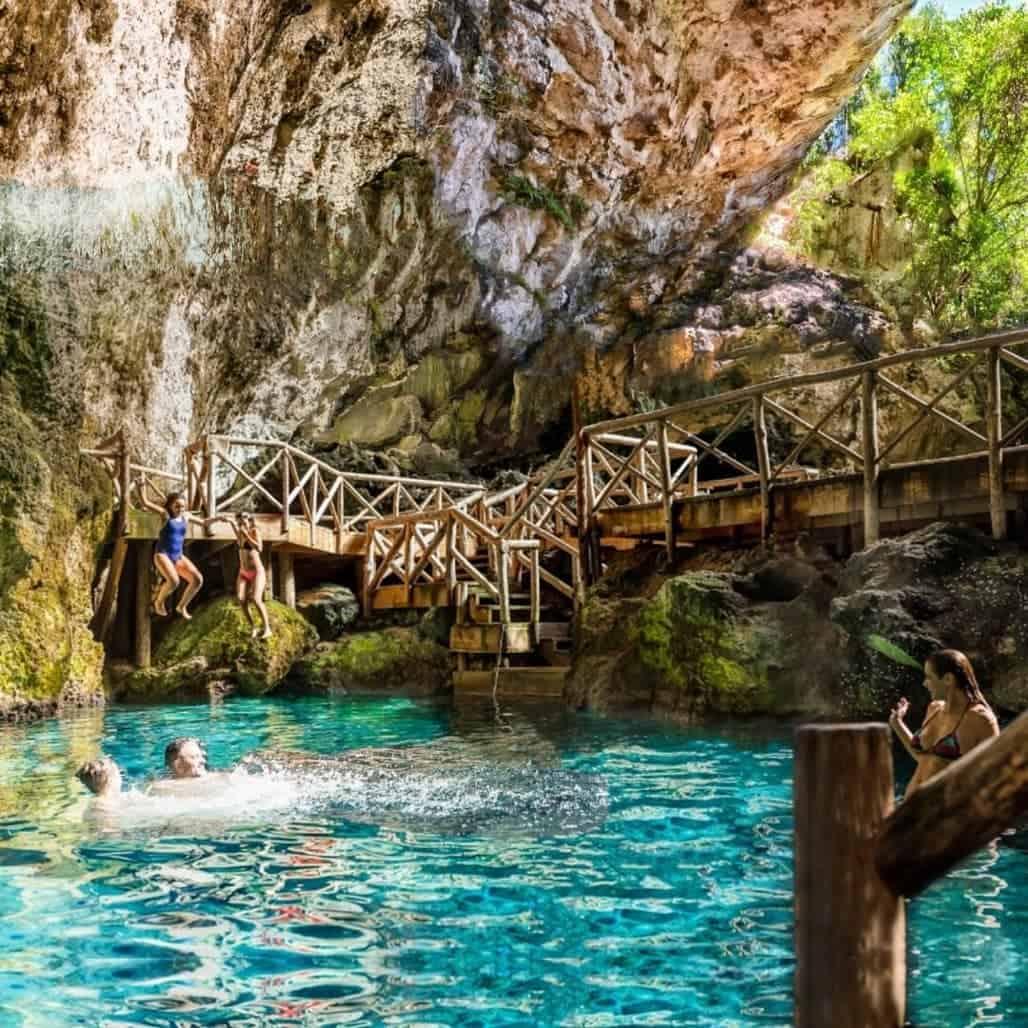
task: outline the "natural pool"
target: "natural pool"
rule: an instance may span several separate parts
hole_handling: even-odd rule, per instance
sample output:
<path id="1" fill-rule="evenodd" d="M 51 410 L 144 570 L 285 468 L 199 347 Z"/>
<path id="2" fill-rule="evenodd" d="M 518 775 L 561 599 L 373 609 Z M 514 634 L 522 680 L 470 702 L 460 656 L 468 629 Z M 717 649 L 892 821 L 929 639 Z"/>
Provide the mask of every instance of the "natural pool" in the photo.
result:
<path id="1" fill-rule="evenodd" d="M 789 1023 L 791 1011 L 791 754 L 788 734 L 779 728 L 692 730 L 528 711 L 496 718 L 489 709 L 440 706 L 400 699 L 235 700 L 221 706 L 134 707 L 0 731 L 0 1025 L 346 1025 L 491 1026 L 610 1025 L 741 1026 Z M 910 944 L 912 1022 L 922 1028 L 1028 1022 L 1028 853 L 1002 844 L 924 895 L 913 907 Z M 354 747 L 428 743 L 432 761 L 400 782 L 309 774 L 303 779 L 245 777 L 232 799 L 201 804 L 131 798 L 117 818 L 83 818 L 85 792 L 71 776 L 79 763 L 105 749 L 137 785 L 159 767 L 165 742 L 186 733 L 206 739 L 212 766 L 228 767 L 249 751 L 272 745 L 329 754 Z"/>

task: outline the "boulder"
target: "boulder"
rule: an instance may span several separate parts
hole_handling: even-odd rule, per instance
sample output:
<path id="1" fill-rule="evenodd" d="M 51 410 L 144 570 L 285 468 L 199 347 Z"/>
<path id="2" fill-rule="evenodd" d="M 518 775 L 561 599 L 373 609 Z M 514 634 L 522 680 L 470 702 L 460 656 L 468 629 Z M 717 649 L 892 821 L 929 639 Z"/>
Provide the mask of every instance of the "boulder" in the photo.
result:
<path id="1" fill-rule="evenodd" d="M 421 696 L 445 693 L 451 689 L 451 677 L 449 653 L 445 647 L 422 636 L 416 629 L 398 627 L 348 635 L 334 643 L 321 646 L 313 657 L 300 665 L 291 680 L 297 685 L 334 691 L 395 691 Z"/>
<path id="2" fill-rule="evenodd" d="M 296 597 L 296 610 L 313 625 L 322 640 L 330 641 L 338 638 L 346 627 L 360 615 L 360 603 L 352 591 L 344 586 L 331 583 L 323 583 L 298 593 Z"/>
<path id="3" fill-rule="evenodd" d="M 286 675 L 294 663 L 317 642 L 317 632 L 301 615 L 274 601 L 267 603 L 274 633 L 270 640 L 254 639 L 238 603 L 228 598 L 218 598 L 195 608 L 191 621 L 177 620 L 155 649 L 152 668 L 136 671 L 124 681 L 121 693 L 123 698 L 159 699 L 207 692 L 211 683 L 218 683 L 219 692 L 227 686 L 246 695 L 261 695 L 275 687 Z"/>
<path id="4" fill-rule="evenodd" d="M 374 390 L 356 403 L 344 414 L 335 421 L 329 434 L 329 441 L 342 444 L 349 442 L 364 446 L 386 446 L 416 432 L 421 422 L 421 406 L 416 397 L 408 395 L 391 396 L 379 395 Z"/>

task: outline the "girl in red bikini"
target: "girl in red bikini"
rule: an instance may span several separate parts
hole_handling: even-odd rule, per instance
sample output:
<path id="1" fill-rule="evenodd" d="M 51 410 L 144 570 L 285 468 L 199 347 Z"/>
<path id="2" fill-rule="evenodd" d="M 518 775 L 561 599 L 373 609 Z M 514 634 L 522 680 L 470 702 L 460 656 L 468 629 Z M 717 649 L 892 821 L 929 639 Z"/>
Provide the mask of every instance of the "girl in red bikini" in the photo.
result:
<path id="1" fill-rule="evenodd" d="M 268 612 L 264 600 L 266 574 L 261 558 L 261 539 L 253 514 L 242 513 L 233 524 L 239 549 L 239 570 L 236 586 L 236 595 L 247 621 L 252 625 L 252 637 L 270 638 L 272 634 Z M 262 627 L 255 626 L 248 606 L 251 602 L 256 606 L 262 622 Z"/>
<path id="2" fill-rule="evenodd" d="M 902 721 L 910 705 L 904 697 L 892 711 L 889 722 L 894 732 L 918 765 L 906 791 L 907 798 L 916 789 L 974 747 L 999 733 L 998 720 L 982 694 L 968 658 L 957 650 L 941 650 L 932 654 L 925 663 L 924 687 L 933 696 L 918 732 L 912 733 Z"/>

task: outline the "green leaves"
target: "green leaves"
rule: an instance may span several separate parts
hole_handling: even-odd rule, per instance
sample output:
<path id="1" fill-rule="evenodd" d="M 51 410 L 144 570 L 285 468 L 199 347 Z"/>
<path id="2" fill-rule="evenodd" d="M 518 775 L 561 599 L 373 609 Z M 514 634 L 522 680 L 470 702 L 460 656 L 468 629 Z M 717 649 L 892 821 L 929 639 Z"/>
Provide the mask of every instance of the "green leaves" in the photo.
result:
<path id="1" fill-rule="evenodd" d="M 921 663 L 897 645 L 876 634 L 872 634 L 867 637 L 867 643 L 869 647 L 892 661 L 921 671 L 922 667 Z"/>

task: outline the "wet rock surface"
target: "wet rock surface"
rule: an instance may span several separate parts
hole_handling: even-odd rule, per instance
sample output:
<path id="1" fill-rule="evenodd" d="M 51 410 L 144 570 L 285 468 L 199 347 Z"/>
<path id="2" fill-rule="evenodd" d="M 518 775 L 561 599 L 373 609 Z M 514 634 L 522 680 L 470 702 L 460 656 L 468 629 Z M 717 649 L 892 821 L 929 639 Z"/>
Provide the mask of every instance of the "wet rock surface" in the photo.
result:
<path id="1" fill-rule="evenodd" d="M 998 545 L 972 528 L 936 523 L 906 536 L 885 540 L 839 564 L 771 554 L 697 555 L 693 564 L 714 563 L 718 569 L 689 570 L 669 576 L 651 567 L 627 587 L 625 575 L 594 587 L 581 616 L 581 635 L 567 694 L 571 704 L 606 711 L 630 710 L 661 714 L 685 720 L 726 713 L 884 718 L 902 694 L 911 698 L 915 717 L 926 701 L 921 672 L 888 659 L 869 644 L 877 634 L 921 662 L 935 649 L 949 647 L 967 652 L 988 698 L 1007 712 L 1028 709 L 1025 668 L 1028 663 L 1028 624 L 1023 613 L 1028 590 L 1028 554 L 1015 544 Z"/>
<path id="2" fill-rule="evenodd" d="M 347 587 L 331 583 L 323 583 L 312 588 L 303 590 L 296 595 L 296 610 L 314 626 L 321 640 L 328 641 L 336 639 L 360 614 L 360 605 L 356 596 Z"/>
<path id="3" fill-rule="evenodd" d="M 209 601 L 195 608 L 191 621 L 177 620 L 167 632 L 154 652 L 152 668 L 137 670 L 125 679 L 119 688 L 119 698 L 157 700 L 195 695 L 223 694 L 230 690 L 246 695 L 262 695 L 278 685 L 297 661 L 317 643 L 317 635 L 313 627 L 297 613 L 274 601 L 267 602 L 274 635 L 268 640 L 254 638 L 238 604 L 233 600 L 222 598 Z"/>
<path id="4" fill-rule="evenodd" d="M 288 682 L 292 687 L 347 692 L 394 692 L 418 696 L 430 696 L 448 692 L 451 688 L 450 656 L 446 647 L 425 636 L 415 628 L 392 627 L 348 634 L 336 642 L 322 645 L 311 657 L 297 665 Z"/>

